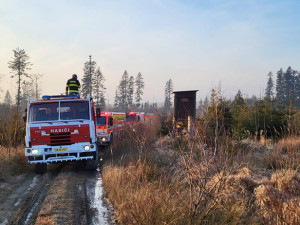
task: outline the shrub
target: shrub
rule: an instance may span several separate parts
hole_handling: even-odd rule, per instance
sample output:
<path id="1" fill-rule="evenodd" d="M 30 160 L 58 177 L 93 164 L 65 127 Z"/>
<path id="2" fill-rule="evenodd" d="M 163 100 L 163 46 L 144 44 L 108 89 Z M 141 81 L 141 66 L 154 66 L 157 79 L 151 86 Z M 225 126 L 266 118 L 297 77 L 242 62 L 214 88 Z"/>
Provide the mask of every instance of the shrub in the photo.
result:
<path id="1" fill-rule="evenodd" d="M 12 152 L 11 149 L 0 147 L 0 181 L 4 181 L 8 179 L 13 175 L 16 175 L 24 173 L 27 171 L 31 170 L 32 166 L 28 164 L 27 159 L 25 156 L 23 147 L 14 148 Z"/>
<path id="2" fill-rule="evenodd" d="M 14 116 L 10 117 L 6 120 L 1 120 L 0 123 L 0 144 L 1 146 L 10 148 L 11 147 L 16 147 L 24 143 L 25 131 L 25 125 L 23 121 L 16 115 L 12 115 Z"/>

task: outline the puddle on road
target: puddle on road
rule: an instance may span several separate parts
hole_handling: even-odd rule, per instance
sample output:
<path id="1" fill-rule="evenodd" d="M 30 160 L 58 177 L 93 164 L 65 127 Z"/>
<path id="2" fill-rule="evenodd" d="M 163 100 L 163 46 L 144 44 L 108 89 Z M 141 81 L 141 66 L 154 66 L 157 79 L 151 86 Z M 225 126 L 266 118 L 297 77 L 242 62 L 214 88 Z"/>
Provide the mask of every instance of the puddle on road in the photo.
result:
<path id="1" fill-rule="evenodd" d="M 4 222 L 3 220 L 2 224 L 1 222 L 0 225 L 4 225 L 8 224 L 8 220 L 6 218 Z"/>
<path id="2" fill-rule="evenodd" d="M 18 199 L 18 200 L 14 205 L 15 207 L 19 205 L 22 199 Z"/>
<path id="3" fill-rule="evenodd" d="M 39 176 L 37 174 L 33 179 L 32 183 L 30 185 L 28 190 L 30 190 L 37 185 L 37 181 Z"/>
<path id="4" fill-rule="evenodd" d="M 27 216 L 27 217 L 24 223 L 25 225 L 28 224 L 28 223 L 31 218 L 33 214 L 33 213 L 38 206 L 41 202 L 42 198 L 42 193 L 40 193 L 37 200 L 34 204 Z"/>
<path id="5" fill-rule="evenodd" d="M 34 211 L 40 203 L 42 198 L 42 193 L 41 194 L 40 192 L 37 200 L 32 207 L 27 215 L 26 219 L 24 223 L 24 224 L 28 224 L 28 223 L 32 216 Z M 39 180 L 41 176 L 37 175 L 33 178 L 33 182 L 32 182 L 27 190 L 27 192 L 32 190 L 37 184 L 38 178 Z"/>
<path id="6" fill-rule="evenodd" d="M 96 183 L 95 188 L 95 194 L 93 207 L 97 209 L 97 214 L 96 219 L 98 220 L 93 223 L 95 224 L 109 224 L 108 219 L 108 211 L 103 201 L 103 192 L 102 179 L 103 178 L 99 177 Z M 95 223 L 96 222 L 98 223 Z"/>
<path id="7" fill-rule="evenodd" d="M 113 223 L 111 223 L 110 214 L 113 213 L 109 211 L 107 207 L 103 200 L 103 189 L 102 180 L 99 169 L 97 169 L 97 174 L 94 181 L 87 182 L 86 187 L 87 194 L 90 201 L 90 207 L 94 209 L 95 209 L 95 216 L 92 221 L 94 225 L 99 225 L 97 224 L 105 225 L 109 225 Z"/>

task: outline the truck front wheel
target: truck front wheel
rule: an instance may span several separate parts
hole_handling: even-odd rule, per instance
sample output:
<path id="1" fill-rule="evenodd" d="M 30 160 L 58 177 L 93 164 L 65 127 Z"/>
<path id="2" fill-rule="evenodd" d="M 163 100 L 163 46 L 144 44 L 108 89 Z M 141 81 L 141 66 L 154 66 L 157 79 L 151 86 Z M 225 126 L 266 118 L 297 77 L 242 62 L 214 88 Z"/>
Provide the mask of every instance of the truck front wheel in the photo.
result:
<path id="1" fill-rule="evenodd" d="M 87 159 L 85 165 L 85 169 L 90 170 L 96 170 L 98 168 L 99 160 L 99 156 L 98 151 L 97 151 L 93 159 Z"/>
<path id="2" fill-rule="evenodd" d="M 35 164 L 35 172 L 39 174 L 43 174 L 43 173 L 47 172 L 47 163 L 39 163 Z"/>

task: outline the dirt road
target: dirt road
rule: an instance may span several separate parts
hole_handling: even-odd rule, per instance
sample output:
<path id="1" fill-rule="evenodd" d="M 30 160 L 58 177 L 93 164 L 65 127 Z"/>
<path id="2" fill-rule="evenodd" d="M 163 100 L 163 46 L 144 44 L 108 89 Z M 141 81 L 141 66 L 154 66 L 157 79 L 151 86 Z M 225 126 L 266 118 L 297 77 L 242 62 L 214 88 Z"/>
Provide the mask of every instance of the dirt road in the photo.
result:
<path id="1" fill-rule="evenodd" d="M 100 224 L 112 224 L 113 211 L 111 206 L 106 203 L 103 193 L 101 174 L 100 170 L 94 171 L 89 171 L 81 169 L 79 165 L 75 163 L 71 163 L 64 165 L 54 164 L 49 166 L 48 172 L 42 175 L 31 173 L 16 177 L 5 183 L 0 183 L 0 225 L 9 224 Z"/>

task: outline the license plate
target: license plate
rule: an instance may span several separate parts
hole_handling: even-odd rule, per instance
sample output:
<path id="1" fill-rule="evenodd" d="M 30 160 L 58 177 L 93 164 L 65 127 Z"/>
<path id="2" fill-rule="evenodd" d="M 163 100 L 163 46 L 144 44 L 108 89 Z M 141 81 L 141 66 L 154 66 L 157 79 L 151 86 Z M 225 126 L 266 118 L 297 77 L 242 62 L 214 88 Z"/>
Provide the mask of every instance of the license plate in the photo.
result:
<path id="1" fill-rule="evenodd" d="M 68 148 L 57 148 L 59 149 L 54 149 L 54 152 L 57 152 L 68 151 Z"/>

